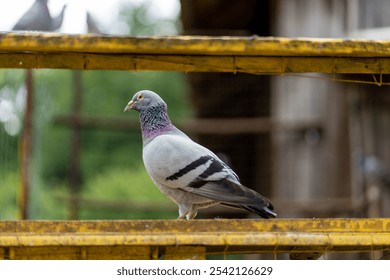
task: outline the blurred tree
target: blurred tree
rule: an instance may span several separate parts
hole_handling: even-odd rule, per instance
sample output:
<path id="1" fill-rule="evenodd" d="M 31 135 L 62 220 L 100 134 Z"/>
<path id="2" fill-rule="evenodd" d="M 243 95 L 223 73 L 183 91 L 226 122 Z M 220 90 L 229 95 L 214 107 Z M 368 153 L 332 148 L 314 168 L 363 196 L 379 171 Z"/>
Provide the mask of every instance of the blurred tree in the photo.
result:
<path id="1" fill-rule="evenodd" d="M 151 0 L 147 0 L 142 2 L 130 2 L 125 4 L 120 14 L 120 20 L 125 23 L 128 30 L 128 34 L 133 36 L 137 36 L 141 35 L 145 36 L 158 35 L 174 35 L 178 34 L 181 30 L 181 23 L 178 14 L 176 18 L 165 18 L 160 16 L 155 10 Z"/>

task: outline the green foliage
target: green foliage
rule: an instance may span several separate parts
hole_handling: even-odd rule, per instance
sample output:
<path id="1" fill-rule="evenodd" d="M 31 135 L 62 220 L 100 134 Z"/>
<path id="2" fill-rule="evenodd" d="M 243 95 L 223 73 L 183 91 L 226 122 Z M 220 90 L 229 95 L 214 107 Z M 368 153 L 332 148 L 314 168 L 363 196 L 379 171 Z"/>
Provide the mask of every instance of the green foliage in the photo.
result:
<path id="1" fill-rule="evenodd" d="M 145 201 L 156 200 L 165 201 L 166 199 L 156 187 L 151 180 L 143 167 L 135 168 L 131 170 L 124 167 L 117 167 L 115 168 L 111 168 L 91 178 L 87 187 L 83 190 L 82 195 L 85 197 L 90 197 L 92 196 L 97 199 L 116 199 L 120 200 L 126 198 L 130 200 L 141 200 Z"/>
<path id="2" fill-rule="evenodd" d="M 19 143 L 19 137 L 15 136 L 11 136 L 5 131 L 3 126 L 1 122 L 0 125 L 0 173 L 13 172 L 18 168 L 18 161 L 17 154 Z"/>
<path id="3" fill-rule="evenodd" d="M 69 218 L 69 204 L 67 199 L 69 190 L 67 184 L 53 185 L 47 183 L 41 186 L 39 185 L 35 185 L 35 193 L 32 197 L 33 202 L 32 205 L 32 211 L 30 211 L 31 215 L 33 219 L 48 220 L 64 220 Z"/>
<path id="4" fill-rule="evenodd" d="M 127 25 L 129 35 L 137 36 L 142 35 L 146 36 L 155 35 L 172 35 L 177 34 L 181 27 L 180 22 L 178 18 L 162 18 L 155 14 L 156 12 L 150 0 L 147 0 L 139 3 L 133 2 L 126 3 L 123 7 L 121 11 L 119 19 Z"/>
<path id="5" fill-rule="evenodd" d="M 146 219 L 157 218 L 177 218 L 176 210 L 172 203 L 160 192 L 150 179 L 142 165 L 134 169 L 129 169 L 122 167 L 111 168 L 91 178 L 82 193 L 82 197 L 93 199 L 99 201 L 117 201 L 122 205 L 128 203 L 128 207 L 113 209 L 106 209 L 98 207 L 95 209 L 86 209 L 81 212 L 83 219 L 92 219 L 103 218 L 129 219 L 142 218 Z M 154 204 L 163 205 L 167 205 L 167 209 L 163 211 L 154 208 Z M 141 203 L 148 207 L 138 208 Z"/>
<path id="6" fill-rule="evenodd" d="M 0 172 L 0 196 L 1 200 L 0 209 L 0 219 L 17 219 L 17 209 L 15 206 L 17 202 L 17 196 L 18 176 L 17 172 L 8 172 L 4 174 Z"/>
<path id="7" fill-rule="evenodd" d="M 21 82 L 24 78 L 24 71 L 20 70 L 1 70 L 0 73 L 0 88 L 7 86 L 13 89 L 15 93 L 16 93 L 20 86 Z"/>

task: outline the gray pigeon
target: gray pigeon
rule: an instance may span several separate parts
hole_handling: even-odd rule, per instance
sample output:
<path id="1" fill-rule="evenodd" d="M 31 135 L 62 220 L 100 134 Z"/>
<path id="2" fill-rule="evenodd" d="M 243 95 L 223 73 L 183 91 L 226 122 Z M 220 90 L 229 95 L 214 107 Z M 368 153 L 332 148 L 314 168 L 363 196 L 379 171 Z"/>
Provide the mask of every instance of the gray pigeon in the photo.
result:
<path id="1" fill-rule="evenodd" d="M 241 184 L 237 175 L 211 151 L 193 141 L 186 135 L 172 124 L 167 113 L 167 105 L 160 96 L 150 90 L 143 90 L 136 93 L 124 110 L 126 112 L 133 109 L 139 111 L 143 145 L 143 161 L 148 173 L 161 192 L 166 195 L 179 206 L 179 219 L 192 219 L 196 217 L 198 209 L 218 204 L 239 209 L 243 209 L 256 214 L 264 218 L 275 218 L 277 214 L 273 210 L 273 206 L 268 199 Z"/>

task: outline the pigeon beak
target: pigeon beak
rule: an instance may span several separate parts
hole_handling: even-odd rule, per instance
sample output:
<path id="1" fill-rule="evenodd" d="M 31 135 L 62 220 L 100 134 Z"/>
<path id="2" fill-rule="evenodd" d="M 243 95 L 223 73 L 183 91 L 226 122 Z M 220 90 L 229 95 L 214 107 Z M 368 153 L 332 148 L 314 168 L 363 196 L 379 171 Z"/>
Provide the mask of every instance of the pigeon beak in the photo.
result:
<path id="1" fill-rule="evenodd" d="M 136 102 L 135 103 L 132 99 L 127 105 L 124 110 L 124 112 L 127 112 L 131 110 L 131 108 L 132 110 L 134 106 Z"/>

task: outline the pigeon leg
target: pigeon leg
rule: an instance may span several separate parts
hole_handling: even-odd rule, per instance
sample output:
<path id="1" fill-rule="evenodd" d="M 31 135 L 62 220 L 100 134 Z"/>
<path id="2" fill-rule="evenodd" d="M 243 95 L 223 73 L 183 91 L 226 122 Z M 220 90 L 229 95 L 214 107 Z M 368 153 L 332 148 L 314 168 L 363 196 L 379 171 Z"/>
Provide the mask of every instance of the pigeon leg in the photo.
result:
<path id="1" fill-rule="evenodd" d="M 178 220 L 187 219 L 187 220 L 194 219 L 197 215 L 198 207 L 195 205 L 185 205 L 181 204 L 180 206 L 179 204 L 179 217 L 177 218 Z"/>
<path id="2" fill-rule="evenodd" d="M 190 209 L 186 216 L 187 220 L 194 219 L 197 215 L 197 210 L 198 210 L 196 206 L 194 205 L 193 204 L 190 208 Z"/>
<path id="3" fill-rule="evenodd" d="M 187 215 L 190 211 L 191 206 L 187 205 L 180 204 L 179 207 L 179 217 L 176 219 L 180 220 L 188 218 L 187 217 Z"/>

